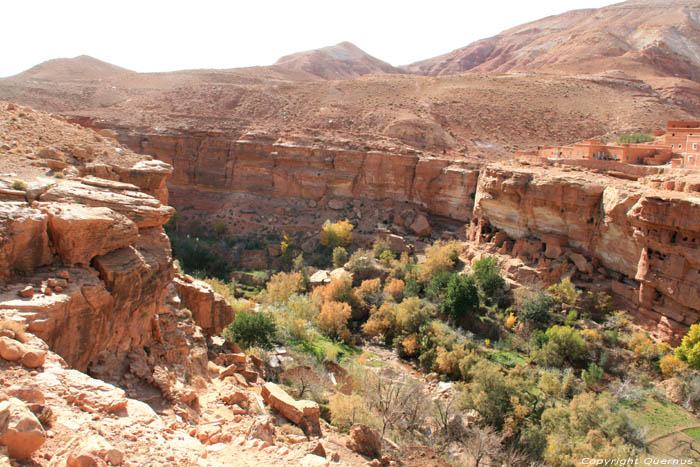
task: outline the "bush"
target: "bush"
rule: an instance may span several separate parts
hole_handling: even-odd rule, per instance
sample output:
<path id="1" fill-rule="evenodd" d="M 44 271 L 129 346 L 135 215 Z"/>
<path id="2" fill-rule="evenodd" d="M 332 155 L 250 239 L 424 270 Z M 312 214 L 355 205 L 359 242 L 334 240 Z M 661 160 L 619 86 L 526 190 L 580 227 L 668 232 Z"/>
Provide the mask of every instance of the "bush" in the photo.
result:
<path id="1" fill-rule="evenodd" d="M 227 340 L 235 343 L 239 345 L 244 349 L 255 346 L 267 349 L 273 348 L 272 339 L 276 332 L 276 326 L 274 318 L 268 313 L 261 312 L 255 313 L 246 312 L 236 314 L 234 321 L 223 331 L 223 337 Z"/>
<path id="2" fill-rule="evenodd" d="M 304 282 L 303 275 L 299 272 L 294 272 L 288 273 L 284 272 L 280 272 L 271 277 L 266 286 L 267 292 L 266 301 L 271 304 L 286 302 L 291 296 L 298 293 L 303 290 Z"/>
<path id="3" fill-rule="evenodd" d="M 690 328 L 686 335 L 682 339 L 681 345 L 676 348 L 675 353 L 676 357 L 682 361 L 688 363 L 693 369 L 700 369 L 700 324 L 693 324 Z"/>
<path id="4" fill-rule="evenodd" d="M 392 262 L 392 269 L 390 273 L 390 277 L 401 279 L 405 281 L 411 276 L 413 275 L 418 267 L 408 253 L 404 252 L 401 255 L 398 261 Z"/>
<path id="5" fill-rule="evenodd" d="M 553 285 L 548 288 L 548 292 L 554 297 L 554 300 L 560 304 L 564 310 L 571 309 L 575 309 L 579 300 L 582 292 L 576 288 L 569 278 L 564 278 L 560 283 Z"/>
<path id="6" fill-rule="evenodd" d="M 332 257 L 333 267 L 340 268 L 347 262 L 348 258 L 348 254 L 346 249 L 342 246 L 338 246 L 333 249 Z"/>
<path id="7" fill-rule="evenodd" d="M 173 257 L 177 258 L 185 272 L 189 274 L 209 276 L 218 278 L 224 280 L 228 280 L 232 269 L 231 263 L 224 258 L 221 254 L 213 249 L 208 242 L 200 239 L 178 234 L 172 234 L 170 238 L 173 253 Z"/>
<path id="8" fill-rule="evenodd" d="M 320 309 L 319 304 L 308 295 L 292 295 L 282 306 L 275 308 L 274 315 L 277 321 L 279 331 L 283 340 L 291 339 L 299 341 L 305 341 L 310 340 L 313 336 L 312 326 L 318 324 L 318 317 Z"/>
<path id="9" fill-rule="evenodd" d="M 543 291 L 540 291 L 525 300 L 520 307 L 519 313 L 522 319 L 532 322 L 539 327 L 545 327 L 551 318 L 550 314 L 554 306 L 554 299 Z"/>
<path id="10" fill-rule="evenodd" d="M 24 181 L 18 180 L 14 180 L 11 185 L 11 188 L 14 190 L 23 191 L 27 191 L 28 187 L 26 183 Z"/>
<path id="11" fill-rule="evenodd" d="M 358 394 L 346 395 L 337 393 L 329 398 L 329 408 L 331 415 L 331 423 L 342 430 L 348 430 L 353 424 L 360 423 L 371 426 L 375 426 L 379 423 L 369 410 L 368 401 Z"/>
<path id="12" fill-rule="evenodd" d="M 331 282 L 314 290 L 314 295 L 319 297 L 323 303 L 332 301 L 349 303 L 348 304 L 353 307 L 358 307 L 358 300 L 352 287 L 352 282 L 348 274 L 344 274 L 339 277 L 332 279 Z"/>
<path id="13" fill-rule="evenodd" d="M 545 336 L 547 340 L 536 358 L 544 365 L 554 367 L 562 367 L 566 361 L 571 364 L 577 364 L 583 362 L 587 355 L 587 347 L 580 333 L 572 327 L 556 325 L 546 331 Z"/>
<path id="14" fill-rule="evenodd" d="M 425 287 L 425 293 L 427 297 L 434 301 L 438 301 L 442 299 L 447 290 L 448 285 L 452 278 L 458 274 L 448 271 L 438 271 L 428 282 Z"/>
<path id="15" fill-rule="evenodd" d="M 405 282 L 404 293 L 404 297 L 415 297 L 419 295 L 420 291 L 420 286 L 415 278 L 407 278 Z"/>
<path id="16" fill-rule="evenodd" d="M 478 260 L 477 260 L 472 263 L 472 269 L 477 283 L 479 287 L 487 297 L 491 297 L 503 287 L 505 283 L 505 281 L 501 275 L 497 259 L 494 257 L 486 256 Z"/>
<path id="17" fill-rule="evenodd" d="M 392 300 L 397 303 L 401 302 L 403 300 L 405 285 L 404 280 L 393 278 L 388 280 L 386 284 L 384 289 L 384 293 Z"/>
<path id="18" fill-rule="evenodd" d="M 364 280 L 359 287 L 355 289 L 355 293 L 362 305 L 367 307 L 376 306 L 380 306 L 383 300 L 383 294 L 381 280 L 377 278 L 378 279 Z"/>
<path id="19" fill-rule="evenodd" d="M 320 240 L 321 244 L 332 249 L 339 246 L 348 246 L 352 240 L 352 231 L 354 227 L 347 218 L 345 220 L 333 223 L 329 219 L 323 224 L 320 236 Z"/>
<path id="20" fill-rule="evenodd" d="M 438 241 L 426 249 L 425 254 L 426 260 L 421 266 L 420 280 L 423 284 L 427 282 L 440 271 L 451 271 L 454 267 L 459 255 L 459 243 L 455 241 L 446 242 Z"/>
<path id="21" fill-rule="evenodd" d="M 456 319 L 471 315 L 478 309 L 480 305 L 478 291 L 473 276 L 464 276 L 454 275 L 451 279 L 448 285 L 441 311 L 451 316 Z"/>
<path id="22" fill-rule="evenodd" d="M 331 301 L 323 304 L 319 316 L 319 327 L 324 334 L 336 338 L 347 340 L 350 336 L 350 332 L 347 327 L 347 323 L 351 316 L 351 307 L 346 303 Z"/>
<path id="23" fill-rule="evenodd" d="M 586 386 L 587 387 L 597 384 L 602 380 L 603 373 L 603 369 L 594 362 L 591 362 L 587 370 L 583 370 L 581 374 L 581 378 Z"/>
<path id="24" fill-rule="evenodd" d="M 674 376 L 684 371 L 688 366 L 688 364 L 680 360 L 674 355 L 668 354 L 661 358 L 660 363 L 659 361 L 661 372 L 665 378 L 669 378 Z"/>
<path id="25" fill-rule="evenodd" d="M 375 258 L 380 259 L 382 254 L 387 251 L 391 254 L 393 259 L 393 254 L 391 251 L 389 243 L 387 240 L 377 237 L 373 243 L 373 251 Z"/>
<path id="26" fill-rule="evenodd" d="M 350 257 L 347 263 L 347 267 L 348 271 L 352 272 L 355 279 L 360 280 L 368 277 L 372 275 L 376 268 L 372 253 L 366 250 L 360 249 L 353 253 Z"/>
<path id="27" fill-rule="evenodd" d="M 225 224 L 221 222 L 217 222 L 214 226 L 214 230 L 217 237 L 221 237 L 225 235 L 226 234 L 228 230 Z"/>
<path id="28" fill-rule="evenodd" d="M 389 250 L 385 250 L 380 254 L 379 261 L 381 264 L 387 267 L 391 267 L 393 263 L 395 260 L 395 255 Z"/>

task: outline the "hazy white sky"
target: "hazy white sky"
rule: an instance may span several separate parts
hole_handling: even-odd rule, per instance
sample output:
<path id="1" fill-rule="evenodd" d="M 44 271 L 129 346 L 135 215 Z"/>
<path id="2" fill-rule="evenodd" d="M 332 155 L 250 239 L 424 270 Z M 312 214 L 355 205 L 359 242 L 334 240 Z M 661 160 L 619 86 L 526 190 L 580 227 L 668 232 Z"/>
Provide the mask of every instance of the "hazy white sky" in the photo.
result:
<path id="1" fill-rule="evenodd" d="M 109 1 L 101 0 L 1 0 L 0 53 L 0 76 L 14 75 L 50 58 L 72 57 L 84 54 L 136 71 L 167 71 L 192 68 L 226 68 L 272 64 L 283 55 L 349 41 L 371 54 L 394 65 L 406 64 L 445 53 L 519 24 L 574 9 L 599 7 L 611 4 L 616 0 L 486 0 L 482 1 L 460 0 L 355 0 L 351 1 L 323 0 L 269 0 L 225 1 L 203 0 L 188 1 L 132 0 Z"/>

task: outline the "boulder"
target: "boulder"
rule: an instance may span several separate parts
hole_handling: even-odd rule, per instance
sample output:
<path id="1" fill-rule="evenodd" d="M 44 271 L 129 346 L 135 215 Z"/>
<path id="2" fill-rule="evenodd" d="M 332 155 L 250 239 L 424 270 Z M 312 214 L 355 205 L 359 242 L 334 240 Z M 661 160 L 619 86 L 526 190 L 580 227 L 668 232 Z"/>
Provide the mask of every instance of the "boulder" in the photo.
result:
<path id="1" fill-rule="evenodd" d="M 214 292 L 212 288 L 203 281 L 193 280 L 187 276 L 177 275 L 173 281 L 183 306 L 191 311 L 193 319 L 197 325 L 201 327 L 206 334 L 213 335 L 219 334 L 222 330 L 232 322 L 235 316 L 235 312 L 231 306 L 222 296 Z"/>
<path id="2" fill-rule="evenodd" d="M 35 290 L 34 292 L 34 287 L 30 286 L 26 286 L 18 292 L 18 295 L 23 298 L 31 298 L 34 296 Z"/>
<path id="3" fill-rule="evenodd" d="M 135 223 L 123 215 L 105 207 L 95 207 L 55 202 L 50 203 L 37 203 L 37 207 L 49 216 L 48 232 L 57 253 L 65 265 L 88 264 L 95 257 L 120 248 L 126 247 L 134 242 L 138 234 L 138 229 Z"/>
<path id="4" fill-rule="evenodd" d="M 330 276 L 328 271 L 324 270 L 319 270 L 310 276 L 309 281 L 310 286 L 316 286 L 325 284 L 330 282 Z"/>
<path id="5" fill-rule="evenodd" d="M 16 361 L 21 359 L 26 353 L 26 349 L 24 345 L 18 341 L 15 340 L 8 337 L 0 337 L 0 357 L 6 360 L 11 361 Z"/>
<path id="6" fill-rule="evenodd" d="M 422 214 L 418 214 L 413 222 L 411 223 L 409 228 L 416 234 L 420 236 L 430 236 L 431 232 L 431 227 L 426 216 Z"/>
<path id="7" fill-rule="evenodd" d="M 37 209 L 31 207 L 25 202 L 0 202 L 0 230 L 2 238 L 0 246 L 0 285 L 7 280 L 12 272 L 18 272 L 22 274 L 30 274 L 35 268 L 52 263 L 52 258 L 47 231 L 48 216 Z"/>
<path id="8" fill-rule="evenodd" d="M 591 263 L 582 255 L 577 253 L 569 252 L 568 256 L 575 264 L 577 269 L 582 272 L 588 274 L 593 274 L 593 267 Z"/>
<path id="9" fill-rule="evenodd" d="M 259 419 L 255 420 L 248 430 L 247 435 L 248 438 L 252 438 L 259 439 L 274 445 L 274 441 L 276 432 L 272 417 L 267 416 L 263 419 Z"/>
<path id="10" fill-rule="evenodd" d="M 347 442 L 347 447 L 352 450 L 360 454 L 370 457 L 376 458 L 381 455 L 382 439 L 381 435 L 375 430 L 363 424 L 355 424 L 351 427 L 350 434 L 350 438 Z"/>
<path id="11" fill-rule="evenodd" d="M 320 408 L 316 402 L 305 400 L 298 401 L 294 399 L 275 383 L 264 383 L 262 393 L 263 400 L 283 416 L 303 429 L 306 434 L 320 434 Z"/>
<path id="12" fill-rule="evenodd" d="M 29 368 L 38 368 L 43 366 L 45 362 L 46 358 L 46 351 L 34 349 L 30 349 L 22 356 L 21 363 L 25 366 Z"/>
<path id="13" fill-rule="evenodd" d="M 327 456 L 326 451 L 322 443 L 319 441 L 309 454 L 312 454 L 321 457 L 326 458 Z"/>
<path id="14" fill-rule="evenodd" d="M 10 457 L 16 459 L 20 460 L 28 458 L 37 450 L 41 447 L 46 440 L 46 434 L 41 424 L 21 400 L 14 398 L 10 398 L 9 400 L 0 402 L 0 444 L 6 446 Z"/>

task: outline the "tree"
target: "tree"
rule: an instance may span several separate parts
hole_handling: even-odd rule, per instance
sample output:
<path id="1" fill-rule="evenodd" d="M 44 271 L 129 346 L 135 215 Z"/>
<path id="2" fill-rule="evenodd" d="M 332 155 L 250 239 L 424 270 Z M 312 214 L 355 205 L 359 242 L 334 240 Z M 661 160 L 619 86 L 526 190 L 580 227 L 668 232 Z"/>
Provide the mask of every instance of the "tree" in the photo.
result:
<path id="1" fill-rule="evenodd" d="M 545 327 L 551 318 L 550 314 L 554 306 L 554 299 L 543 291 L 539 291 L 525 300 L 520 307 L 520 316 L 525 320 L 531 321 L 539 327 Z"/>
<path id="2" fill-rule="evenodd" d="M 450 279 L 442 306 L 441 311 L 446 314 L 450 315 L 456 319 L 473 314 L 480 306 L 478 291 L 473 276 L 463 276 L 455 275 Z"/>
<path id="3" fill-rule="evenodd" d="M 256 346 L 266 349 L 273 348 L 272 339 L 276 332 L 276 326 L 274 318 L 268 313 L 260 312 L 256 313 L 252 312 L 243 312 L 236 314 L 233 322 L 224 330 L 223 335 L 226 340 L 237 344 L 244 348 Z"/>
<path id="4" fill-rule="evenodd" d="M 347 327 L 347 323 L 351 316 L 351 308 L 347 303 L 330 301 L 323 304 L 319 316 L 319 327 L 326 335 L 344 340 L 350 337 L 350 333 Z"/>
<path id="5" fill-rule="evenodd" d="M 686 335 L 682 339 L 681 345 L 676 348 L 675 354 L 680 360 L 688 363 L 692 367 L 696 369 L 700 369 L 700 324 L 693 324 L 690 328 Z"/>
<path id="6" fill-rule="evenodd" d="M 334 248 L 340 246 L 344 247 L 350 244 L 352 237 L 352 231 L 354 227 L 347 218 L 346 220 L 335 222 L 335 223 L 328 220 L 323 224 L 320 236 L 320 240 L 321 244 L 330 248 Z"/>
<path id="7" fill-rule="evenodd" d="M 280 272 L 271 277 L 267 284 L 267 301 L 270 303 L 280 303 L 285 302 L 293 295 L 301 291 L 304 286 L 304 279 L 302 273 L 298 272 L 284 273 L 286 272 Z"/>
<path id="8" fill-rule="evenodd" d="M 498 262 L 496 258 L 491 256 L 486 256 L 478 260 L 477 260 L 472 263 L 472 269 L 477 283 L 486 296 L 491 297 L 499 290 L 500 290 L 506 282 L 500 274 Z"/>
<path id="9" fill-rule="evenodd" d="M 338 246 L 333 249 L 332 256 L 333 267 L 339 268 L 343 266 L 347 262 L 348 258 L 348 254 L 346 249 L 341 246 Z"/>
<path id="10" fill-rule="evenodd" d="M 485 460 L 499 457 L 503 452 L 502 445 L 505 435 L 496 431 L 491 426 L 482 427 L 477 425 L 473 425 L 468 428 L 463 436 L 459 440 L 464 446 L 467 452 L 472 457 L 474 467 L 479 467 Z"/>

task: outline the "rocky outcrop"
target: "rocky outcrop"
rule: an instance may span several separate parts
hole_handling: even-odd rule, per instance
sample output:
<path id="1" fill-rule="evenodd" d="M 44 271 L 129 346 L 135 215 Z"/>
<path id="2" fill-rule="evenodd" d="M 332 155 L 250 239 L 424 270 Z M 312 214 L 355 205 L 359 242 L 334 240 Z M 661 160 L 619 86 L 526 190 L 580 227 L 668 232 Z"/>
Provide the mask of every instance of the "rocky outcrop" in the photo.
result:
<path id="1" fill-rule="evenodd" d="M 518 273 L 527 283 L 527 278 L 548 283 L 559 281 L 563 276 L 574 276 L 583 286 L 602 285 L 634 313 L 639 323 L 646 325 L 660 336 L 675 341 L 684 334 L 688 326 L 700 320 L 700 295 L 697 288 L 700 248 L 700 196 L 669 191 L 653 191 L 640 184 L 629 182 L 613 182 L 610 178 L 588 175 L 582 176 L 556 170 L 542 171 L 511 167 L 486 167 L 482 171 L 477 190 L 474 211 L 475 217 L 469 229 L 469 239 L 477 243 L 486 243 L 491 251 L 505 253 L 520 259 L 524 267 Z"/>
<path id="2" fill-rule="evenodd" d="M 274 138 L 252 135 L 247 135 L 240 139 L 233 135 L 210 133 L 144 134 L 120 133 L 120 140 L 139 152 L 152 155 L 174 167 L 174 173 L 169 182 L 176 207 L 179 200 L 178 192 L 186 189 L 191 200 L 194 190 L 241 192 L 267 197 L 304 199 L 324 203 L 340 199 L 349 200 L 353 199 L 410 203 L 423 208 L 432 214 L 463 221 L 470 218 L 472 209 L 471 195 L 475 189 L 478 171 L 468 164 L 434 157 L 422 157 L 418 152 L 407 150 L 395 153 L 343 149 L 333 146 L 324 148 L 294 143 L 276 142 Z"/>
<path id="3" fill-rule="evenodd" d="M 231 306 L 222 296 L 214 292 L 210 286 L 202 281 L 193 279 L 189 276 L 183 275 L 177 275 L 173 281 L 183 306 L 191 311 L 194 322 L 203 329 L 203 331 L 210 335 L 217 335 L 227 326 L 232 322 L 235 316 L 235 312 Z"/>
<path id="4" fill-rule="evenodd" d="M 313 434 L 320 435 L 320 410 L 318 404 L 312 401 L 305 400 L 297 401 L 287 394 L 281 387 L 274 383 L 264 383 L 262 390 L 262 396 L 264 401 L 286 418 L 300 427 L 308 434 Z"/>
<path id="5" fill-rule="evenodd" d="M 41 424 L 21 400 L 15 398 L 0 402 L 0 444 L 7 447 L 9 456 L 15 459 L 21 460 L 30 457 L 33 452 L 40 448 L 46 440 L 47 436 Z"/>

